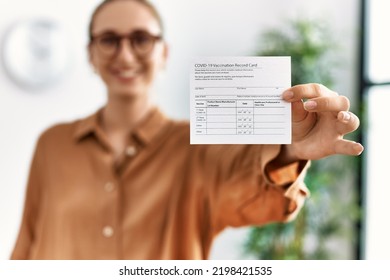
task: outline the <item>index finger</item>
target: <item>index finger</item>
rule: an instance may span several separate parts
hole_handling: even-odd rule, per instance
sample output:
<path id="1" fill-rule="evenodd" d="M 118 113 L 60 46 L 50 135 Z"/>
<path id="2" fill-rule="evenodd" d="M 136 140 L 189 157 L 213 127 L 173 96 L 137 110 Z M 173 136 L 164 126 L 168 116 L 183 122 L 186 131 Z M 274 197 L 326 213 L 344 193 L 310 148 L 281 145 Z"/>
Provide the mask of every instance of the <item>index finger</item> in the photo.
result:
<path id="1" fill-rule="evenodd" d="M 339 95 L 335 92 L 329 89 L 321 84 L 313 83 L 308 84 L 298 85 L 297 85 L 290 88 L 285 91 L 282 95 L 282 96 L 285 101 L 294 102 L 304 99 L 310 99 L 319 97 L 332 96 L 337 96 Z"/>

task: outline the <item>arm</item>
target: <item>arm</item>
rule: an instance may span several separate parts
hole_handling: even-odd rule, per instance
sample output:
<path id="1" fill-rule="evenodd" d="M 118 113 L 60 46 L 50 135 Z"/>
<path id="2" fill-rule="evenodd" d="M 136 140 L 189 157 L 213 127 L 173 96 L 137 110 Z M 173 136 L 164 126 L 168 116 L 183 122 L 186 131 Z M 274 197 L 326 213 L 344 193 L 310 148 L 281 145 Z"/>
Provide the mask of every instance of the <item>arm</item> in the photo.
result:
<path id="1" fill-rule="evenodd" d="M 273 222 L 281 222 L 288 221 L 294 218 L 303 204 L 305 198 L 309 193 L 303 181 L 304 175 L 309 164 L 308 161 L 299 161 L 286 165 L 272 164 L 281 152 L 283 145 L 230 145 L 226 146 L 211 146 L 207 147 L 208 152 L 203 165 L 205 168 L 203 173 L 206 177 L 205 184 L 209 199 L 213 228 L 217 232 L 228 226 L 234 227 L 252 225 L 261 225 Z"/>
<path id="2" fill-rule="evenodd" d="M 254 160 L 254 170 L 246 175 L 253 179 L 248 181 L 239 179 L 233 180 L 238 186 L 229 186 L 229 180 L 216 197 L 219 204 L 217 219 L 223 226 L 230 225 L 235 226 L 253 224 L 262 224 L 274 221 L 287 221 L 294 218 L 303 204 L 304 198 L 309 194 L 304 182 L 304 176 L 309 165 L 308 160 L 315 160 L 335 154 L 358 155 L 362 153 L 364 146 L 355 142 L 343 139 L 345 135 L 357 129 L 359 125 L 359 118 L 349 111 L 349 100 L 345 97 L 339 95 L 323 86 L 316 84 L 307 84 L 292 87 L 284 93 L 283 98 L 287 101 L 292 103 L 292 144 L 279 146 L 276 151 L 273 145 L 264 145 L 262 149 L 256 152 L 260 155 L 259 160 Z M 225 196 L 225 188 L 235 188 L 237 196 Z M 254 151 L 245 154 L 241 153 L 244 158 L 253 158 Z M 239 169 L 227 168 L 231 171 L 235 169 L 233 176 L 239 175 Z M 257 174 L 257 181 L 252 178 L 249 174 Z M 301 101 L 307 99 L 306 104 Z"/>
<path id="3" fill-rule="evenodd" d="M 24 207 L 22 219 L 19 232 L 14 249 L 11 256 L 11 259 L 15 259 L 24 260 L 30 258 L 30 250 L 32 245 L 34 241 L 35 230 L 37 222 L 40 199 L 41 194 L 40 189 L 40 177 L 39 175 L 42 170 L 42 154 L 40 141 L 39 140 L 34 155 L 32 159 L 28 181 L 26 191 Z"/>

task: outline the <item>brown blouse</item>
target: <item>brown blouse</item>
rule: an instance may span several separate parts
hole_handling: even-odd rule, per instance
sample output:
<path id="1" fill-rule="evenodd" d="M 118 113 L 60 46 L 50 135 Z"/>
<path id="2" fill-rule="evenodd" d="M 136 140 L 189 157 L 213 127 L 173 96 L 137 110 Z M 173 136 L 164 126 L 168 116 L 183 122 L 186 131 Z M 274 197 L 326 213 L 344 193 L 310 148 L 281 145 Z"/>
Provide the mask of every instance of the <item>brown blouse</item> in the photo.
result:
<path id="1" fill-rule="evenodd" d="M 308 192 L 303 182 L 304 173 L 308 166 L 307 162 L 294 163 L 265 175 L 266 164 L 277 156 L 281 145 L 189 145 L 189 122 L 170 120 L 156 108 L 137 127 L 132 134 L 123 161 L 114 164 L 114 154 L 99 124 L 100 110 L 90 117 L 67 124 L 59 124 L 45 131 L 38 140 L 31 166 L 27 188 L 24 212 L 19 235 L 11 259 L 207 259 L 213 240 L 224 228 L 291 220 L 300 209 Z"/>

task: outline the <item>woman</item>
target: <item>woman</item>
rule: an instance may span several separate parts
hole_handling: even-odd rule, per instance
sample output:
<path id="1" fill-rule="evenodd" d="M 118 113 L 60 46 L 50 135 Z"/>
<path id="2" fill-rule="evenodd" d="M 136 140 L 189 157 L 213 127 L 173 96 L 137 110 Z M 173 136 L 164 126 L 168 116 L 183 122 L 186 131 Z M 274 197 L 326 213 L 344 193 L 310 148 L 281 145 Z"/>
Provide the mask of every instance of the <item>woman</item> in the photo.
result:
<path id="1" fill-rule="evenodd" d="M 334 154 L 358 155 L 364 150 L 360 144 L 342 139 L 344 135 L 357 129 L 360 120 L 349 110 L 349 100 L 320 85 L 312 84 L 293 86 L 282 95 L 285 100 L 292 103 L 293 117 L 293 141 L 291 145 L 189 145 L 189 123 L 169 120 L 152 104 L 149 92 L 156 76 L 166 62 L 168 50 L 162 36 L 162 23 L 156 10 L 145 0 L 107 0 L 97 7 L 91 19 L 89 51 L 90 62 L 107 87 L 108 99 L 106 105 L 92 116 L 70 123 L 57 125 L 44 132 L 38 141 L 31 168 L 21 229 L 12 255 L 12 259 L 207 259 L 214 236 L 229 226 L 260 225 L 271 222 L 291 220 L 296 216 L 307 194 L 303 179 L 309 159 L 317 159 Z M 304 104 L 301 99 L 309 99 Z"/>

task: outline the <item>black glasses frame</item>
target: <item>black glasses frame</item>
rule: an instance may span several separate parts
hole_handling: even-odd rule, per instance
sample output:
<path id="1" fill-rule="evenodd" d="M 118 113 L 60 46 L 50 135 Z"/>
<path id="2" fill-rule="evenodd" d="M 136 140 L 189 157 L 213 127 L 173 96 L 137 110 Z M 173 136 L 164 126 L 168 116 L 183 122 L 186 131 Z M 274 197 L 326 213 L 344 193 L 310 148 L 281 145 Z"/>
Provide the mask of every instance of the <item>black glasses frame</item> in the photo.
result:
<path id="1" fill-rule="evenodd" d="M 106 56 L 111 57 L 115 56 L 119 51 L 121 47 L 121 43 L 125 38 L 129 41 L 132 49 L 137 56 L 141 58 L 147 57 L 152 51 L 156 43 L 157 42 L 162 40 L 162 35 L 154 35 L 146 31 L 142 30 L 137 30 L 128 34 L 120 35 L 114 32 L 105 32 L 102 34 L 95 35 L 90 37 L 90 42 L 96 45 L 99 51 Z M 144 44 L 147 43 L 147 45 Z M 103 45 L 106 44 L 106 46 Z"/>

